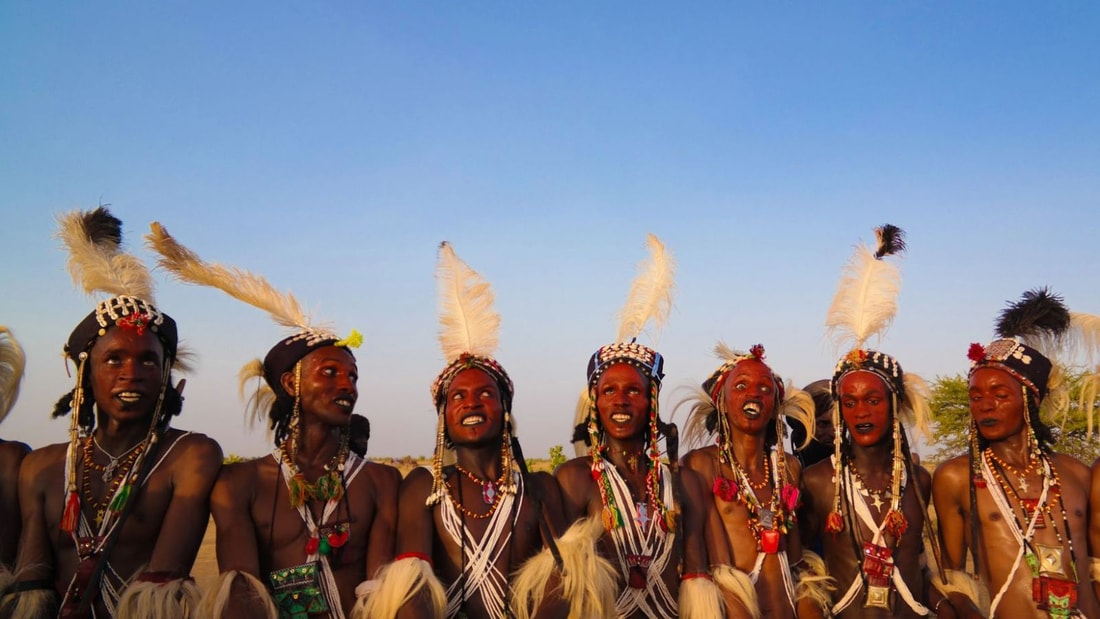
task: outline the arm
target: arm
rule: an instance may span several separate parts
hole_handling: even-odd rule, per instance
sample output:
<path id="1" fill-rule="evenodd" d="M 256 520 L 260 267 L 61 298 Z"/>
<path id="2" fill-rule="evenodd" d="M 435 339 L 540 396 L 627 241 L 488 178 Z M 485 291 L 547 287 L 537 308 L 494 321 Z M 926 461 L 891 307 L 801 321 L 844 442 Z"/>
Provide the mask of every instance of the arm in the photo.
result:
<path id="1" fill-rule="evenodd" d="M 684 540 L 683 570 L 684 574 L 705 572 L 709 571 L 705 536 L 706 518 L 709 501 L 703 490 L 703 483 L 701 477 L 695 471 L 685 468 L 680 471 L 683 492 L 682 521 Z"/>
<path id="2" fill-rule="evenodd" d="M 394 546 L 397 526 L 398 492 L 401 481 L 401 474 L 394 467 L 372 464 L 372 473 L 376 472 L 375 479 L 375 516 L 369 534 L 366 574 L 367 579 L 372 579 L 382 567 L 392 561 L 394 554 Z"/>
<path id="3" fill-rule="evenodd" d="M 557 480 L 561 497 L 561 508 L 564 513 L 565 520 L 570 524 L 586 516 L 588 512 L 589 494 L 592 484 L 592 478 L 585 458 L 576 458 L 558 467 L 554 475 Z"/>
<path id="4" fill-rule="evenodd" d="M 147 571 L 170 573 L 177 576 L 185 576 L 189 573 L 199 549 L 209 521 L 210 513 L 210 494 L 221 467 L 222 453 L 218 443 L 202 435 L 192 435 L 181 439 L 186 444 L 178 446 L 185 448 L 172 460 L 172 498 L 166 511 Z"/>
<path id="5" fill-rule="evenodd" d="M 967 551 L 966 534 L 968 519 L 978 515 L 969 513 L 969 488 L 971 483 L 969 465 L 966 457 L 957 457 L 942 464 L 937 468 L 932 481 L 932 500 L 938 519 L 941 554 L 944 569 L 952 572 L 960 578 L 967 578 L 962 572 L 965 568 Z M 947 601 L 933 607 L 939 617 L 981 617 L 980 613 L 969 597 L 958 591 L 952 582 L 946 589 L 949 593 Z"/>
<path id="6" fill-rule="evenodd" d="M 1091 472 L 1089 500 L 1089 535 L 1088 544 L 1090 564 L 1100 561 L 1100 457 L 1091 466 Z M 1090 569 L 1090 578 L 1095 593 L 1100 599 L 1100 579 L 1091 574 L 1094 570 Z"/>
<path id="7" fill-rule="evenodd" d="M 406 555 L 417 555 L 427 557 L 434 566 L 433 548 L 434 532 L 433 508 L 425 504 L 427 498 L 430 493 L 433 480 L 430 470 L 419 468 L 410 472 L 403 481 L 399 489 L 398 506 L 397 540 L 396 544 L 397 558 L 402 558 Z M 397 613 L 398 619 L 416 619 L 433 617 L 431 595 L 427 588 L 420 588 L 407 603 Z"/>
<path id="8" fill-rule="evenodd" d="M 45 490 L 52 487 L 60 491 L 60 476 L 56 471 L 58 462 L 63 462 L 65 455 L 64 445 L 49 447 L 33 452 L 23 460 L 18 479 L 18 492 L 21 510 L 22 527 L 19 554 L 16 568 L 17 582 L 25 588 L 22 593 L 4 596 L 0 614 L 5 619 L 26 615 L 29 611 L 41 616 L 53 616 L 57 614 L 60 599 L 55 590 L 57 569 L 46 517 Z"/>

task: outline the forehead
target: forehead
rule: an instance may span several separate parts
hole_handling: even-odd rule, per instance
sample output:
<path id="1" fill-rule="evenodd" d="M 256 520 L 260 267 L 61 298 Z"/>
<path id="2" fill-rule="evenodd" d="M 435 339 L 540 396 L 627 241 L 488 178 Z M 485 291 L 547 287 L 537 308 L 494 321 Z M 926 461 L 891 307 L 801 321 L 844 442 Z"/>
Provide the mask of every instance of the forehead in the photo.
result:
<path id="1" fill-rule="evenodd" d="M 645 383 L 645 378 L 639 369 L 628 363 L 615 363 L 607 368 L 601 375 L 597 383 L 598 386 L 608 381 L 635 381 L 641 383 Z"/>
<path id="2" fill-rule="evenodd" d="M 497 388 L 496 381 L 487 373 L 477 368 L 468 368 L 459 372 L 451 382 L 448 389 L 448 393 L 452 392 L 458 389 L 482 389 L 489 388 L 496 390 Z"/>
<path id="3" fill-rule="evenodd" d="M 314 366 L 329 362 L 335 362 L 352 366 L 356 366 L 356 362 L 352 353 L 346 347 L 326 346 L 308 353 L 302 360 L 303 368 Z"/>
<path id="4" fill-rule="evenodd" d="M 762 362 L 756 359 L 746 359 L 736 364 L 730 371 L 729 378 L 734 381 L 740 378 L 755 379 L 763 379 L 774 382 L 774 375 L 770 368 Z"/>
<path id="5" fill-rule="evenodd" d="M 978 386 L 982 386 L 991 388 L 1001 386 L 1017 389 L 1021 389 L 1021 383 L 1008 372 L 1000 368 L 987 366 L 979 368 L 972 373 L 969 378 L 969 384 L 971 387 Z"/>
<path id="6" fill-rule="evenodd" d="M 881 377 L 871 372 L 865 371 L 854 371 L 843 376 L 838 383 L 838 394 L 842 396 L 846 394 L 876 391 L 885 393 L 887 390 L 886 384 Z"/>
<path id="7" fill-rule="evenodd" d="M 139 335 L 134 329 L 116 327 L 107 330 L 105 334 L 97 339 L 91 350 L 92 355 L 104 354 L 110 351 L 119 351 L 134 354 L 140 354 L 151 351 L 159 356 L 163 355 L 164 349 L 163 345 L 157 336 L 150 329 Z"/>

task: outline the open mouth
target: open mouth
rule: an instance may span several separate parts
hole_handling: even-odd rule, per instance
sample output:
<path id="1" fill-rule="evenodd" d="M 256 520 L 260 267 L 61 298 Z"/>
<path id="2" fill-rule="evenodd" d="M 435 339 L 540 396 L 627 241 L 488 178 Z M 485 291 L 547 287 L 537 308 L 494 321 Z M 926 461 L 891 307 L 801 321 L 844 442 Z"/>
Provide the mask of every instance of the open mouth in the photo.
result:
<path id="1" fill-rule="evenodd" d="M 334 402 L 336 405 L 342 408 L 349 409 L 349 410 L 353 408 L 355 404 L 355 400 L 350 398 L 344 397 L 340 397 L 342 398 L 337 398 Z"/>
<path id="2" fill-rule="evenodd" d="M 142 400 L 144 396 L 143 393 L 131 391 L 124 391 L 116 394 L 115 397 L 125 403 L 130 404 L 136 403 Z"/>
<path id="3" fill-rule="evenodd" d="M 995 418 L 987 418 L 978 422 L 978 425 L 985 427 L 992 427 L 998 424 L 998 420 Z"/>
<path id="4" fill-rule="evenodd" d="M 762 407 L 760 403 L 755 401 L 751 401 L 744 404 L 742 411 L 747 419 L 754 419 L 760 416 L 762 412 Z"/>
<path id="5" fill-rule="evenodd" d="M 632 419 L 632 415 L 628 413 L 613 413 L 610 418 L 612 422 L 619 424 L 623 424 L 627 423 Z"/>
<path id="6" fill-rule="evenodd" d="M 855 424 L 854 429 L 858 434 L 868 434 L 872 432 L 875 428 L 874 424 L 868 423 Z"/>
<path id="7" fill-rule="evenodd" d="M 461 426 L 474 426 L 479 425 L 485 422 L 487 420 L 483 415 L 475 414 L 463 418 L 461 422 Z"/>

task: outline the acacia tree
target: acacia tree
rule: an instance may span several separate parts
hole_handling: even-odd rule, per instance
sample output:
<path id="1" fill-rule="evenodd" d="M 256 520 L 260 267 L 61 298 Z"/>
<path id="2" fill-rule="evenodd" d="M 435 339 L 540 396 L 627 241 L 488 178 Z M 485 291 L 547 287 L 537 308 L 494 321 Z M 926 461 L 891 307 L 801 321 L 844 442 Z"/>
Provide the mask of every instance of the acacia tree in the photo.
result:
<path id="1" fill-rule="evenodd" d="M 931 398 L 933 437 L 937 450 L 928 458 L 930 466 L 966 452 L 969 433 L 970 415 L 967 377 L 961 374 L 953 376 L 938 376 L 931 385 Z M 1067 371 L 1065 379 L 1069 388 L 1069 407 L 1064 419 L 1043 419 L 1051 427 L 1055 440 L 1055 448 L 1058 452 L 1072 455 L 1089 465 L 1100 455 L 1100 439 L 1095 435 L 1088 437 L 1086 418 L 1080 402 L 1082 384 L 1090 372 L 1075 368 Z"/>

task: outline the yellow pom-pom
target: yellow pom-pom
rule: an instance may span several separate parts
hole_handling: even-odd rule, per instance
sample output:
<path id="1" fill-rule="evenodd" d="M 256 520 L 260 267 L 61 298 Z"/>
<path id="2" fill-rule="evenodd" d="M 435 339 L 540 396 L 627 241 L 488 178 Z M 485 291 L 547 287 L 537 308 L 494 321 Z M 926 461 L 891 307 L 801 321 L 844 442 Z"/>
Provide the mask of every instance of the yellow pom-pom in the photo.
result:
<path id="1" fill-rule="evenodd" d="M 347 337 L 338 341 L 333 345 L 338 346 L 342 346 L 352 348 L 356 348 L 360 347 L 363 341 L 363 335 L 357 330 L 353 329 Z"/>

